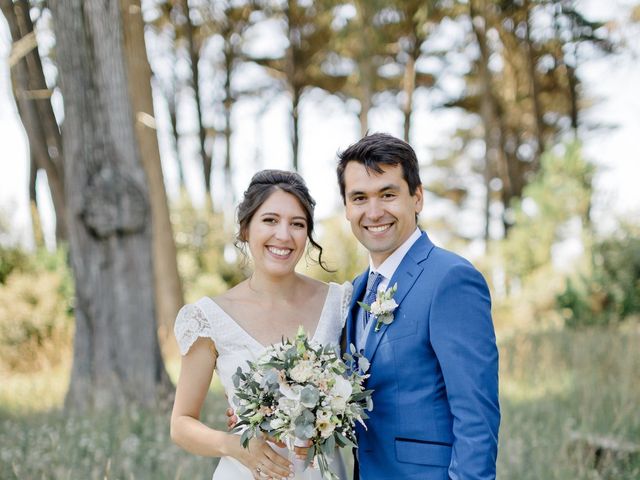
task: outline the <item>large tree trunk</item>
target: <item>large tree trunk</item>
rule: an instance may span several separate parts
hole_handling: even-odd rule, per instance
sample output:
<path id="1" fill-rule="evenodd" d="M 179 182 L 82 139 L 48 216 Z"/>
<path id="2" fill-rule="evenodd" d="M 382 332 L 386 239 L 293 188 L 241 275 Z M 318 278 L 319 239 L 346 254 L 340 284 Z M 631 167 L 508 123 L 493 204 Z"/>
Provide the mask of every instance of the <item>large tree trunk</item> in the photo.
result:
<path id="1" fill-rule="evenodd" d="M 12 86 L 19 114 L 27 135 L 32 163 L 33 176 L 36 169 L 43 169 L 46 173 L 56 218 L 56 238 L 58 242 L 67 240 L 66 221 L 66 208 L 64 196 L 63 165 L 63 152 L 61 136 L 50 100 L 51 93 L 48 89 L 45 79 L 29 12 L 29 3 L 25 0 L 0 0 L 0 7 L 8 23 L 13 42 L 23 54 L 14 59 L 11 68 Z"/>
<path id="2" fill-rule="evenodd" d="M 137 139 L 140 146 L 141 159 L 148 181 L 152 217 L 153 235 L 153 255 L 155 294 L 155 302 L 161 338 L 166 340 L 172 331 L 174 320 L 179 309 L 184 303 L 182 288 L 177 265 L 177 254 L 166 194 L 156 131 L 154 126 L 155 118 L 151 86 L 151 70 L 147 57 L 144 35 L 144 26 L 141 10 L 140 0 L 121 0 L 121 8 L 124 30 L 124 43 L 129 85 L 129 92 L 134 115 Z"/>
<path id="3" fill-rule="evenodd" d="M 65 153 L 65 179 L 71 259 L 76 288 L 76 328 L 73 365 L 66 405 L 71 408 L 109 407 L 135 404 L 149 406 L 157 404 L 170 385 L 161 357 L 155 320 L 151 224 L 148 189 L 136 139 L 128 85 L 119 2 L 106 2 L 98 0 L 55 0 L 50 3 L 53 14 L 62 90 L 65 104 L 65 124 L 63 134 Z"/>

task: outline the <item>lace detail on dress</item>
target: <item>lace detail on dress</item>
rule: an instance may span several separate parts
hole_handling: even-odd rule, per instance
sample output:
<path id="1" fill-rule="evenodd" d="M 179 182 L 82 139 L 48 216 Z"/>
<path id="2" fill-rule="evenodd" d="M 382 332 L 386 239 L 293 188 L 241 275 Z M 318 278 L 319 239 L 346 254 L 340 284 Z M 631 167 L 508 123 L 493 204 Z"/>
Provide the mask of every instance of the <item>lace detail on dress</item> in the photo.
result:
<path id="1" fill-rule="evenodd" d="M 348 314 L 352 296 L 353 292 L 353 284 L 350 282 L 344 282 L 342 285 L 342 295 L 341 316 L 343 323 L 343 327 L 346 320 Z"/>
<path id="2" fill-rule="evenodd" d="M 346 313 L 351 296 L 352 286 L 348 281 L 341 285 L 333 282 L 329 286 L 329 291 L 327 296 L 326 303 L 315 334 L 313 338 L 317 343 L 339 345 L 342 331 L 346 318 Z"/>
<path id="3" fill-rule="evenodd" d="M 196 340 L 200 337 L 205 337 L 210 338 L 215 341 L 213 335 L 213 329 L 207 317 L 198 304 L 187 304 L 181 308 L 177 316 L 174 327 L 174 333 L 178 343 L 181 355 L 185 355 Z"/>

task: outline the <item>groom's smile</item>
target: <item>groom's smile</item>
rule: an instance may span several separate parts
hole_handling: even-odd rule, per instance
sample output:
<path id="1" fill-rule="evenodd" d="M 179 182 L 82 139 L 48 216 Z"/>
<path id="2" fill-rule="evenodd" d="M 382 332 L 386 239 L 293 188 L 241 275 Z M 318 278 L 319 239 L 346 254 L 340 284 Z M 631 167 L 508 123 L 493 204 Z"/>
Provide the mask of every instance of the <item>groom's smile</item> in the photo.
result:
<path id="1" fill-rule="evenodd" d="M 385 224 L 387 225 L 373 226 L 365 226 L 365 227 L 369 232 L 378 233 L 384 232 L 388 230 L 391 226 L 393 224 Z"/>
<path id="2" fill-rule="evenodd" d="M 422 186 L 418 187 L 412 196 L 400 165 L 380 165 L 382 173 L 369 170 L 361 163 L 351 160 L 346 166 L 344 173 L 346 216 L 356 237 L 369 251 L 374 265 L 378 266 L 412 234 L 416 227 L 416 214 L 421 211 L 423 203 Z"/>

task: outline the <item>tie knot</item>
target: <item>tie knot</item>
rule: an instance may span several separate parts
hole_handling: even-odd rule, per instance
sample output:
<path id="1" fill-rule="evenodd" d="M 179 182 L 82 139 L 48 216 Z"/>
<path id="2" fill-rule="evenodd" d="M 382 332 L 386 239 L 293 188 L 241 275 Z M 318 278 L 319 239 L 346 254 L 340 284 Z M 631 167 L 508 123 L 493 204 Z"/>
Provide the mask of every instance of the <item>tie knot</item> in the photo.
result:
<path id="1" fill-rule="evenodd" d="M 366 303 L 371 303 L 372 300 L 375 299 L 378 287 L 384 277 L 380 273 L 376 272 L 371 272 L 368 279 L 367 286 L 367 297 L 373 299 Z"/>

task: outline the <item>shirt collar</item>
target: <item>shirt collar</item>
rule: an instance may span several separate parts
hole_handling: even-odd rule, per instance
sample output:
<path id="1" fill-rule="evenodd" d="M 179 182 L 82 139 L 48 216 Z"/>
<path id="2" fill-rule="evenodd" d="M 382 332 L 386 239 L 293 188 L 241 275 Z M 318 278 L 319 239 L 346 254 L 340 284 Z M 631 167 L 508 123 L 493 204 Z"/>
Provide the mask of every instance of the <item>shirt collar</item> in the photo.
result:
<path id="1" fill-rule="evenodd" d="M 369 259 L 369 266 L 370 272 L 375 272 L 379 273 L 384 277 L 383 284 L 386 284 L 392 277 L 406 254 L 417 240 L 419 239 L 422 233 L 417 226 L 415 230 L 403 244 L 399 247 L 376 269 L 373 264 L 370 256 Z"/>

